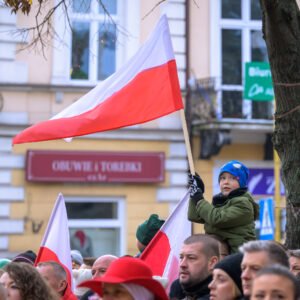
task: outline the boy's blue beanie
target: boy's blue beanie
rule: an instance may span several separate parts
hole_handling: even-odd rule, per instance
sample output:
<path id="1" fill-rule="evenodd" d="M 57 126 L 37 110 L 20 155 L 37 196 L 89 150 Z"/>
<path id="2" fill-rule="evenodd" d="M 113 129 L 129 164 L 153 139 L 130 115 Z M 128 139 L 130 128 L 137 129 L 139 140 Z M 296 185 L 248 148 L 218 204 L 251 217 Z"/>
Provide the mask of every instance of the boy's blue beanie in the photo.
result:
<path id="1" fill-rule="evenodd" d="M 219 175 L 219 180 L 220 182 L 220 177 L 222 173 L 227 172 L 231 174 L 236 177 L 238 181 L 241 188 L 246 187 L 248 182 L 249 172 L 248 168 L 243 164 L 240 162 L 236 160 L 232 160 L 223 165 L 220 170 Z"/>

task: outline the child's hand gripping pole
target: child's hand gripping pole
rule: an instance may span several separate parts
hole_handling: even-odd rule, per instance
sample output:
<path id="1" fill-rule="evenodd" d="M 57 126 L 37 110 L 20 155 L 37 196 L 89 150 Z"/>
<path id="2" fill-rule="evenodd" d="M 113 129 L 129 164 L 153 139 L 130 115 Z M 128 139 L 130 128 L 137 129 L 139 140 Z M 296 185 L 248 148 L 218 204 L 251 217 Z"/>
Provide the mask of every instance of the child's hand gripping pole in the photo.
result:
<path id="1" fill-rule="evenodd" d="M 194 176 L 189 170 L 188 177 L 188 183 L 190 190 L 190 195 L 192 200 L 196 205 L 199 200 L 203 199 L 203 194 L 205 190 L 205 188 L 204 183 L 200 177 L 196 172 Z"/>

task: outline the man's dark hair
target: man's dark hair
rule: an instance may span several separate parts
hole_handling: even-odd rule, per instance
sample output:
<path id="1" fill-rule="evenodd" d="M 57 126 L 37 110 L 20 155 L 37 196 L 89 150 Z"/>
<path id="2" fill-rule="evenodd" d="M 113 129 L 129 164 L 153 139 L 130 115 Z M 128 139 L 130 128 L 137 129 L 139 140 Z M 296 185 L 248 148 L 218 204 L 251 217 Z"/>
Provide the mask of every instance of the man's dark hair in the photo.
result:
<path id="1" fill-rule="evenodd" d="M 97 258 L 95 257 L 84 257 L 83 260 L 84 264 L 88 266 L 92 267 Z"/>
<path id="2" fill-rule="evenodd" d="M 220 253 L 219 252 L 219 243 L 216 239 L 205 234 L 195 234 L 185 239 L 184 244 L 189 245 L 189 244 L 200 243 L 203 245 L 203 251 L 207 258 L 211 258 L 211 257 L 215 256 L 219 257 Z"/>
<path id="3" fill-rule="evenodd" d="M 223 240 L 219 235 L 211 234 L 209 234 L 209 236 L 217 240 L 221 246 L 221 249 L 219 246 L 219 251 L 221 250 L 225 250 L 226 252 L 224 253 L 220 252 L 220 257 L 223 256 L 224 256 L 224 257 L 229 255 L 230 253 L 230 247 L 227 241 Z"/>

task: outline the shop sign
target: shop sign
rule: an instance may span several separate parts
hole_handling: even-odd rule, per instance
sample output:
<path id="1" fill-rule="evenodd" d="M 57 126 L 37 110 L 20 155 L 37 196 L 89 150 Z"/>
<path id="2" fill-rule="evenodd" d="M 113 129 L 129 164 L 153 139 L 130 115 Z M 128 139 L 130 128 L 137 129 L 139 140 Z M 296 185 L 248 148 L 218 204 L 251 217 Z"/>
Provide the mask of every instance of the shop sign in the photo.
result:
<path id="1" fill-rule="evenodd" d="M 27 152 L 26 165 L 26 180 L 34 182 L 104 182 L 110 183 L 117 182 L 130 182 L 134 183 L 141 182 L 160 182 L 164 181 L 164 162 L 165 158 L 163 152 L 105 152 L 83 151 L 56 151 L 30 150 Z"/>
<path id="2" fill-rule="evenodd" d="M 273 87 L 270 67 L 268 63 L 262 62 L 248 62 L 245 66 L 245 77 L 244 94 L 244 98 L 248 100 L 259 101 L 274 101 L 274 92 Z"/>

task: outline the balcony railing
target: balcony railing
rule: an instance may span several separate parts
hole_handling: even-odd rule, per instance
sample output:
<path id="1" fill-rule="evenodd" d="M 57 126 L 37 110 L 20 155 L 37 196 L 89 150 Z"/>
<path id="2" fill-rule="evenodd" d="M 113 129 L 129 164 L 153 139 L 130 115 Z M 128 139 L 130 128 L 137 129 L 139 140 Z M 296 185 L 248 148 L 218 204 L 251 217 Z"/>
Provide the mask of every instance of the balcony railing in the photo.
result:
<path id="1" fill-rule="evenodd" d="M 207 128 L 213 127 L 214 128 L 229 129 L 240 128 L 252 130 L 256 130 L 260 128 L 270 131 L 272 128 L 273 120 L 273 102 L 261 102 L 245 100 L 243 98 L 243 86 L 234 86 L 218 85 L 216 78 L 205 78 L 202 79 L 190 81 L 191 92 L 190 97 L 191 120 L 193 125 L 202 125 Z"/>

